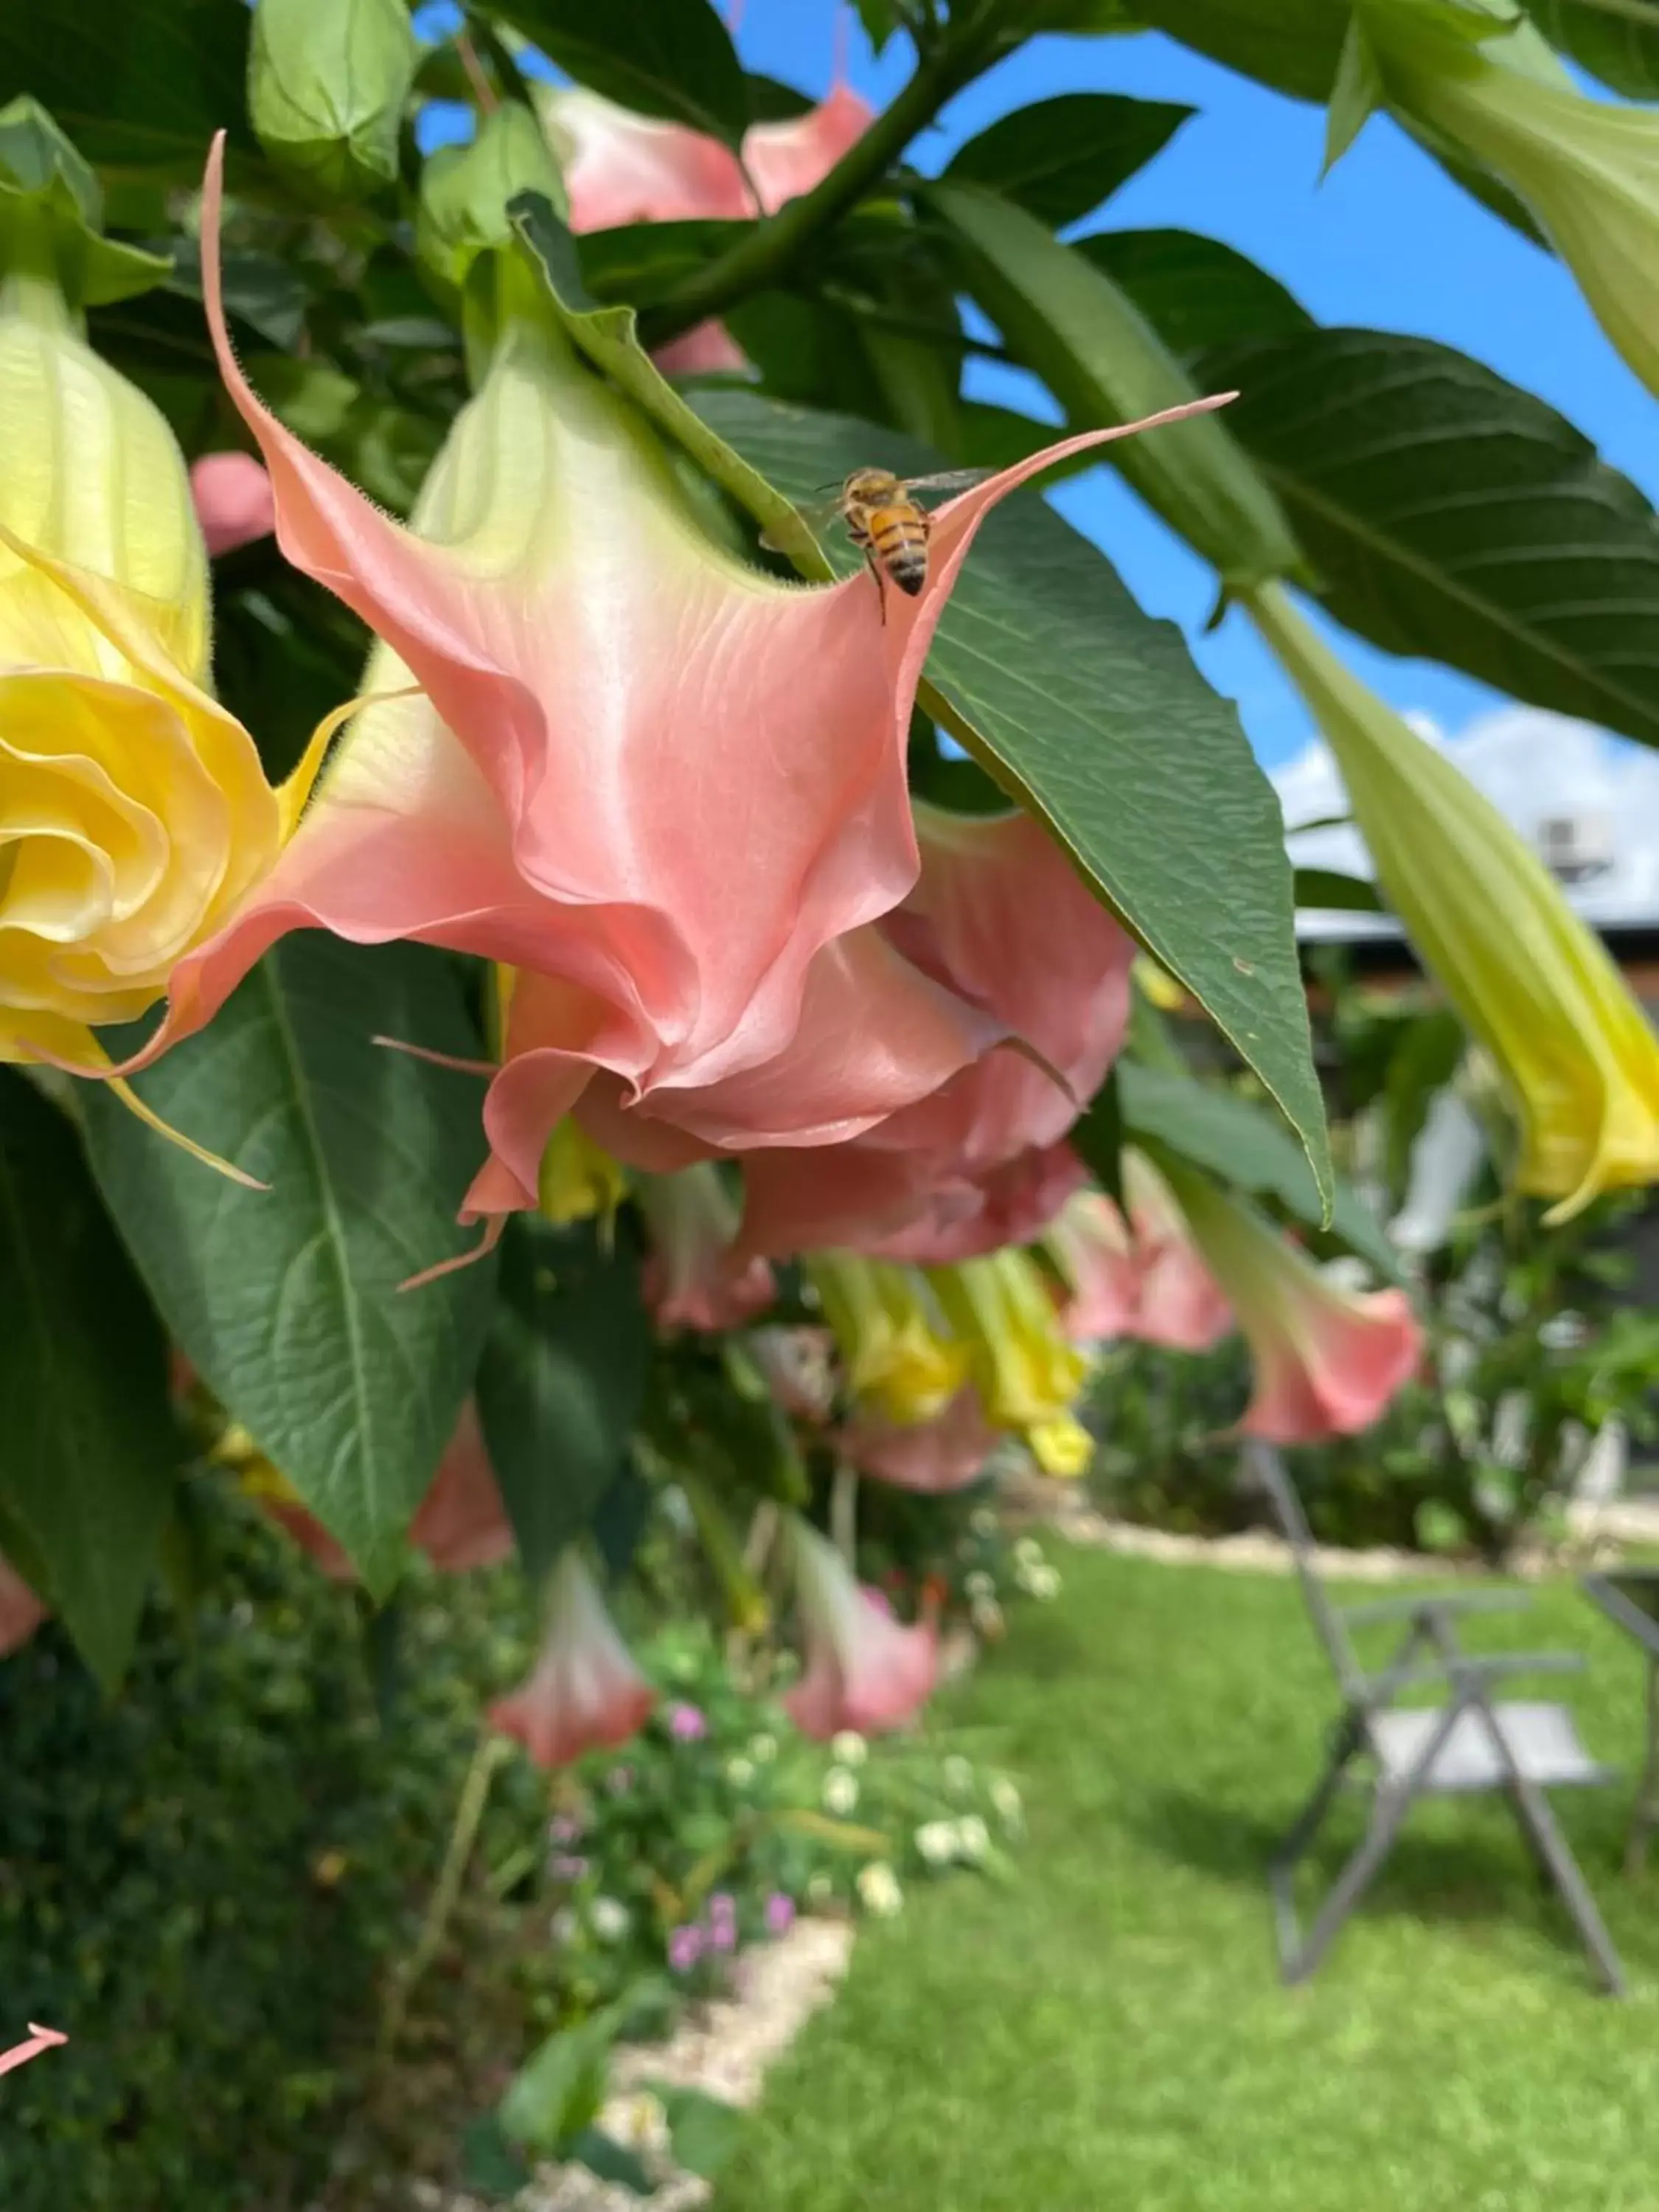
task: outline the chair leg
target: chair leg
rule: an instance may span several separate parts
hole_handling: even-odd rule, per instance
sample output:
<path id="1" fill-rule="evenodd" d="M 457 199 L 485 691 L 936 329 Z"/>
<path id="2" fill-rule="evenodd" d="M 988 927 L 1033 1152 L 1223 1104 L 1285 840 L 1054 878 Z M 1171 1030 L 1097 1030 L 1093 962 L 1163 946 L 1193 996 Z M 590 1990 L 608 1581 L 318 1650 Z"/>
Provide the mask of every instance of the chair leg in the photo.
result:
<path id="1" fill-rule="evenodd" d="M 1632 1877 L 1640 1872 L 1645 1862 L 1650 1838 L 1659 1824 L 1659 1659 L 1650 1658 L 1647 1674 L 1647 1736 L 1644 1763 L 1626 1843 L 1624 1865 L 1626 1876 Z"/>
<path id="2" fill-rule="evenodd" d="M 1595 1901 L 1543 1792 L 1512 1767 L 1511 1801 L 1525 1832 L 1550 1874 L 1609 1993 L 1622 1997 L 1627 1991 L 1621 1964 Z"/>
<path id="3" fill-rule="evenodd" d="M 1295 1874 L 1322 1828 L 1361 1741 L 1360 1729 L 1351 1722 L 1345 1722 L 1339 1731 L 1327 1766 L 1305 1803 L 1270 1859 L 1268 1875 L 1282 1977 L 1288 1984 L 1307 1978 L 1329 1942 L 1328 1933 L 1313 1948 L 1303 1937 L 1294 1899 Z"/>
<path id="4" fill-rule="evenodd" d="M 1367 1833 L 1346 1862 L 1313 1919 L 1304 1938 L 1300 1936 L 1287 1886 L 1279 1903 L 1282 1967 L 1285 1982 L 1292 1985 L 1305 1980 L 1314 1972 L 1346 1919 L 1373 1880 L 1392 1845 L 1414 1793 L 1407 1788 L 1379 1789 L 1374 1799 Z"/>

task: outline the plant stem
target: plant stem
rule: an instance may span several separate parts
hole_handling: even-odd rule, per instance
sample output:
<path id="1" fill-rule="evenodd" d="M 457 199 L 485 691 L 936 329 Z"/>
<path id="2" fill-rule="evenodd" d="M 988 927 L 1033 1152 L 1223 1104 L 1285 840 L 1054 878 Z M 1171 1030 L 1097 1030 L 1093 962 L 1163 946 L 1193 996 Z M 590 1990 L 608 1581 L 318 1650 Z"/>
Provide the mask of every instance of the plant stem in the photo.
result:
<path id="1" fill-rule="evenodd" d="M 837 223 L 881 178 L 954 94 L 973 80 L 999 53 L 997 40 L 988 19 L 922 55 L 908 82 L 817 185 L 784 207 L 641 315 L 641 336 L 654 348 L 778 282 L 811 243 Z"/>
<path id="2" fill-rule="evenodd" d="M 495 1774 L 511 1754 L 512 1747 L 505 1737 L 485 1733 L 481 1738 L 465 1778 L 446 1854 L 414 1948 L 392 1979 L 380 2026 L 379 2046 L 381 2057 L 389 2058 L 395 2051 L 415 1987 L 438 1954 L 460 1893 Z"/>

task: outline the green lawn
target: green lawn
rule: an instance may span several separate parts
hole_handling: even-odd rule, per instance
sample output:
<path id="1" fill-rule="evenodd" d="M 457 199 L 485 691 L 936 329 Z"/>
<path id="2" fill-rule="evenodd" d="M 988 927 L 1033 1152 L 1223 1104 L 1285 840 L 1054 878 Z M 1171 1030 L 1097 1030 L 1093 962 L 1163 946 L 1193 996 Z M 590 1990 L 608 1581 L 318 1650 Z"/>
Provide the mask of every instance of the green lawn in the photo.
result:
<path id="1" fill-rule="evenodd" d="M 1496 1798 L 1420 1810 L 1312 1986 L 1286 1992 L 1275 1980 L 1262 1857 L 1310 1784 L 1333 1693 L 1290 1583 L 1060 1551 L 1066 1587 L 1054 1606 L 1021 1609 L 1011 1642 L 945 1703 L 948 1723 L 985 1731 L 1027 1790 L 1031 1830 L 1021 1882 L 1006 1890 L 962 1878 L 912 1895 L 900 1919 L 862 1930 L 845 1992 L 782 2063 L 718 2197 L 720 2212 L 1653 2212 L 1659 2201 L 1659 1871 L 1632 1885 L 1617 1871 L 1627 1792 L 1561 1793 L 1554 1802 L 1623 1954 L 1635 1993 L 1622 2006 L 1594 1994 L 1571 1924 L 1540 1888 L 1507 1808 Z M 1633 1771 L 1641 1732 L 1639 1659 L 1567 1584 L 1469 1641 L 1584 1650 L 1590 1672 L 1563 1686 L 1596 1753 Z M 1336 1856 L 1360 1831 L 1357 1804 L 1338 1822 Z"/>

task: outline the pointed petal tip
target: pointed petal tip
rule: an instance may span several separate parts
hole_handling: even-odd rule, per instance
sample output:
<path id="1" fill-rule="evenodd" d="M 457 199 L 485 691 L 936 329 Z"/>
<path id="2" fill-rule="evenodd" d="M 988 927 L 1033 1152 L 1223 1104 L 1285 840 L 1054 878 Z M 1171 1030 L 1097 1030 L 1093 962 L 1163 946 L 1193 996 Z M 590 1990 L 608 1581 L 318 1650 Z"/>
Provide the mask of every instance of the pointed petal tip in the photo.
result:
<path id="1" fill-rule="evenodd" d="M 471 1249 L 442 1261 L 406 1279 L 397 1285 L 399 1294 L 419 1289 L 441 1278 L 476 1264 L 486 1257 L 495 1249 L 503 1233 L 507 1218 L 506 1214 L 497 1214 L 489 1218 L 480 1239 Z"/>

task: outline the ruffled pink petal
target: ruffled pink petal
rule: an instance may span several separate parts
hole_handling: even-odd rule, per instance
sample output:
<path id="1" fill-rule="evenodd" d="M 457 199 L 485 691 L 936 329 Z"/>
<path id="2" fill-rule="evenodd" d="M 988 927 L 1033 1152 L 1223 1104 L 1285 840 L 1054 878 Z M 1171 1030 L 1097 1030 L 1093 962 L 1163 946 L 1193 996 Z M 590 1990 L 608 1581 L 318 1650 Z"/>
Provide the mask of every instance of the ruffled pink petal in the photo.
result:
<path id="1" fill-rule="evenodd" d="M 268 473 L 252 456 L 238 450 L 202 455 L 190 468 L 191 498 L 210 556 L 216 557 L 272 533 L 276 524 L 275 498 Z"/>
<path id="2" fill-rule="evenodd" d="M 930 1623 L 908 1627 L 896 1623 L 874 1594 L 858 1584 L 833 1546 L 803 1522 L 794 1522 L 797 1591 L 806 1651 L 806 1671 L 782 1700 L 791 1718 L 805 1735 L 825 1741 L 842 1730 L 877 1733 L 902 1725 L 926 1703 L 938 1683 L 937 1634 Z"/>
<path id="3" fill-rule="evenodd" d="M 5 1656 L 25 1644 L 50 1614 L 50 1608 L 3 1557 L 0 1559 L 0 1657 Z"/>
<path id="4" fill-rule="evenodd" d="M 565 1765 L 592 1749 L 619 1746 L 637 1731 L 655 1704 L 656 1692 L 633 1662 L 608 1616 L 598 1588 L 573 1546 L 562 1553 L 551 1579 L 547 1629 L 536 1667 L 523 1686 L 490 1706 L 491 1726 L 520 1741 L 537 1764 L 548 1769 Z"/>
<path id="5" fill-rule="evenodd" d="M 957 1394 L 943 1413 L 928 1421 L 903 1426 L 866 1414 L 857 1416 L 842 1429 L 837 1443 L 842 1456 L 861 1474 L 921 1494 L 945 1494 L 967 1487 L 979 1479 L 1000 1440 L 987 1421 L 976 1391 L 970 1386 Z"/>

